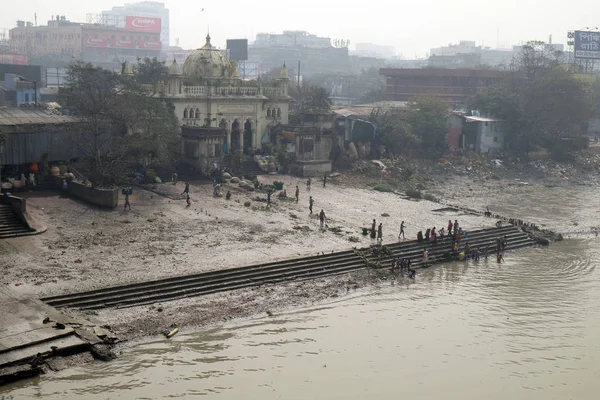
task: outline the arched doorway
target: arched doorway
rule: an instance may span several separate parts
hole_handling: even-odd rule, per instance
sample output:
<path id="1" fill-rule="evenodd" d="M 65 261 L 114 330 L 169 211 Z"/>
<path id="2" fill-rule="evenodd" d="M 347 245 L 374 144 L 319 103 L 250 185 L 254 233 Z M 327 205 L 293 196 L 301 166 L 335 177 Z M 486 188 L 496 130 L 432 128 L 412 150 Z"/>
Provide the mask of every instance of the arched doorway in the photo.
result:
<path id="1" fill-rule="evenodd" d="M 237 118 L 235 118 L 231 126 L 231 150 L 233 151 L 240 150 L 241 152 L 241 133 L 240 124 Z"/>
<path id="2" fill-rule="evenodd" d="M 249 150 L 253 147 L 253 132 L 252 121 L 248 118 L 244 124 L 244 133 L 243 131 L 244 138 L 244 152 L 248 154 Z"/>

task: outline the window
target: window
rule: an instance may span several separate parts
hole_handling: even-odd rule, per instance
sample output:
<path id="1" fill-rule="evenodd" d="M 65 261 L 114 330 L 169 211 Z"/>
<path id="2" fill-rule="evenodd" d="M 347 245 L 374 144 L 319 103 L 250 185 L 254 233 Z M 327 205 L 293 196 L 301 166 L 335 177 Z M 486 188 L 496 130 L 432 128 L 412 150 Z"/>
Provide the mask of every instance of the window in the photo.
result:
<path id="1" fill-rule="evenodd" d="M 279 107 L 277 110 L 277 118 L 281 118 L 281 110 Z"/>
<path id="2" fill-rule="evenodd" d="M 29 102 L 30 100 L 29 94 L 27 93 L 25 93 L 25 102 Z"/>
<path id="3" fill-rule="evenodd" d="M 198 108 L 196 108 L 195 113 L 195 118 L 198 119 L 200 118 L 200 112 Z"/>
<path id="4" fill-rule="evenodd" d="M 271 110 L 269 107 L 267 110 L 267 118 L 271 118 Z"/>
<path id="5" fill-rule="evenodd" d="M 188 109 L 186 109 L 188 108 L 184 109 L 183 118 L 186 119 L 188 118 Z"/>

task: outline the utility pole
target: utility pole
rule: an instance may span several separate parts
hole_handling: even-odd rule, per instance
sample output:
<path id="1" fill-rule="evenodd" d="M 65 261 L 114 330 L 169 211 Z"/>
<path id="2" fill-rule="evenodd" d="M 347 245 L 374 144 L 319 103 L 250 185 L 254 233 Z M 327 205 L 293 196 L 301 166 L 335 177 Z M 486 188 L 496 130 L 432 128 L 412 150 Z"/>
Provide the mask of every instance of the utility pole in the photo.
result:
<path id="1" fill-rule="evenodd" d="M 301 62 L 302 61 L 298 60 L 298 65 L 297 80 L 297 84 L 299 88 L 300 86 L 300 74 Z"/>

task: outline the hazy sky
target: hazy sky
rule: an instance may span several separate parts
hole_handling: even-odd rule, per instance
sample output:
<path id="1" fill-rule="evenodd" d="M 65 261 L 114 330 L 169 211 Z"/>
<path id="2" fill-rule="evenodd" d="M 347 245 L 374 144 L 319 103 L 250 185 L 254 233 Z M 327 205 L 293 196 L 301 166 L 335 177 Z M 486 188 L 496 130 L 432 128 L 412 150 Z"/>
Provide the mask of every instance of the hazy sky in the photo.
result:
<path id="1" fill-rule="evenodd" d="M 474 40 L 480 45 L 496 47 L 498 43 L 503 47 L 529 40 L 547 40 L 552 33 L 554 43 L 565 43 L 567 31 L 600 25 L 600 0 L 577 0 L 572 3 L 562 0 L 507 0 L 490 2 L 485 0 L 452 0 L 408 1 L 376 0 L 359 2 L 332 0 L 270 1 L 233 0 L 225 1 L 179 0 L 164 0 L 171 13 L 171 41 L 178 37 L 183 48 L 197 48 L 203 44 L 208 24 L 214 45 L 224 47 L 226 38 L 246 38 L 253 40 L 257 32 L 277 33 L 283 30 L 304 30 L 334 39 L 350 39 L 351 47 L 359 41 L 394 46 L 397 52 L 406 58 L 423 57 L 432 48 L 464 40 Z M 97 13 L 123 3 L 116 0 L 26 0 L 22 1 L 0 0 L 4 3 L 0 15 L 0 28 L 13 28 L 17 19 L 32 21 L 36 12 L 39 24 L 44 24 L 54 14 L 66 15 L 71 21 L 85 22 L 86 13 Z"/>

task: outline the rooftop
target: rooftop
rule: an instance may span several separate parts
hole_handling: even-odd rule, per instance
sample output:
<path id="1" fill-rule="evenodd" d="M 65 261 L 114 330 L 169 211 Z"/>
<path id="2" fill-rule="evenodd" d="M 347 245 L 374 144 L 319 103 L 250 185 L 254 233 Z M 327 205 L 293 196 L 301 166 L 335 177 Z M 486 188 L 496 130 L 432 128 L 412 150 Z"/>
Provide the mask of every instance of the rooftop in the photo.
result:
<path id="1" fill-rule="evenodd" d="M 0 126 L 12 126 L 34 124 L 40 125 L 47 124 L 54 124 L 73 123 L 77 122 L 77 119 L 71 116 L 61 114 L 57 112 L 44 109 L 12 108 L 0 107 Z"/>
<path id="2" fill-rule="evenodd" d="M 452 77 L 472 77 L 495 78 L 501 77 L 504 73 L 503 71 L 489 70 L 466 68 L 453 69 L 437 68 L 419 68 L 415 69 L 409 68 L 381 68 L 379 71 L 380 75 L 389 76 L 409 76 L 413 77 L 416 76 L 431 77 L 435 76 Z"/>

